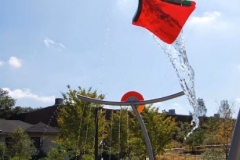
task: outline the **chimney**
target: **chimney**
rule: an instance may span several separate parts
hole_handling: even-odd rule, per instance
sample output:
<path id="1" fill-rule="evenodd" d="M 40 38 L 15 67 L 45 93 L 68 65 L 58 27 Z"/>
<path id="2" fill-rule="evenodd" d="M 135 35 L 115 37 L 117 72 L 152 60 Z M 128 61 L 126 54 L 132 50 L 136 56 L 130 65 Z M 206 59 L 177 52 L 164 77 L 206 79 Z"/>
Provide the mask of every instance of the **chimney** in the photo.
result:
<path id="1" fill-rule="evenodd" d="M 220 118 L 220 114 L 214 114 L 214 118 Z"/>
<path id="2" fill-rule="evenodd" d="M 173 115 L 177 114 L 175 113 L 175 109 L 169 109 L 169 110 L 168 114 Z"/>
<path id="3" fill-rule="evenodd" d="M 61 105 L 63 103 L 63 99 L 61 98 L 55 98 L 55 104 L 53 105 Z"/>

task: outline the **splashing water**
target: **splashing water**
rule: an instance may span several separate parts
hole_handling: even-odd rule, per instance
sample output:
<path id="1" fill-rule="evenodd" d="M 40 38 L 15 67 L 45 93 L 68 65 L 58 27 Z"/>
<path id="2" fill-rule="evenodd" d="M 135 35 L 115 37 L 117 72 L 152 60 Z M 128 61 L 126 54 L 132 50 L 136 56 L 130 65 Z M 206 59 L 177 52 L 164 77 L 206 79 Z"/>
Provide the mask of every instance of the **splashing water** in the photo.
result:
<path id="1" fill-rule="evenodd" d="M 190 104 L 193 108 L 193 113 L 192 117 L 193 117 L 191 124 L 192 126 L 195 122 L 195 125 L 191 132 L 187 134 L 187 138 L 199 125 L 199 120 L 198 116 L 200 115 L 196 98 L 194 84 L 194 71 L 190 65 L 188 61 L 184 40 L 182 33 L 180 33 L 178 37 L 174 42 L 174 43 L 170 45 L 165 43 L 161 41 L 155 36 L 154 35 L 154 39 L 158 45 L 160 45 L 163 50 L 172 64 L 177 75 L 179 79 L 180 84 L 184 92 L 187 97 Z"/>

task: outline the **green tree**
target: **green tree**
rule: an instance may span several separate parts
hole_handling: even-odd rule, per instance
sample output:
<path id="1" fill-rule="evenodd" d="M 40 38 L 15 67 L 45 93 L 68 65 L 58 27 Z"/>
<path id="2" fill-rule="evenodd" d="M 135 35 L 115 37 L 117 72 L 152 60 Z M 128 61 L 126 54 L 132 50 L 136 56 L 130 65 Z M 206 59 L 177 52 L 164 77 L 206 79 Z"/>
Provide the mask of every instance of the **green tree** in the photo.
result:
<path id="1" fill-rule="evenodd" d="M 51 148 L 51 150 L 47 153 L 47 157 L 42 159 L 43 160 L 65 160 L 67 154 L 65 150 L 61 147 L 56 147 L 58 148 Z"/>
<path id="2" fill-rule="evenodd" d="M 102 94 L 98 95 L 96 91 L 94 91 L 90 88 L 86 90 L 79 87 L 78 90 L 72 90 L 68 84 L 68 92 L 62 94 L 64 99 L 64 103 L 61 107 L 57 118 L 59 129 L 59 136 L 57 142 L 59 145 L 64 147 L 69 153 L 71 157 L 76 156 L 80 157 L 80 158 L 84 156 L 89 155 L 93 156 L 94 136 L 95 127 L 94 124 L 94 113 L 95 109 L 102 107 L 98 104 L 94 104 L 86 101 L 83 101 L 77 98 L 77 94 L 93 98 L 102 99 L 105 97 Z M 104 132 L 106 125 L 103 124 L 105 121 L 104 113 L 99 111 L 99 143 L 104 137 Z"/>
<path id="3" fill-rule="evenodd" d="M 187 135 L 191 130 L 192 127 L 190 123 L 186 122 L 183 122 L 179 121 L 176 128 L 176 140 L 182 144 L 182 146 Z"/>
<path id="4" fill-rule="evenodd" d="M 205 117 L 207 112 L 207 108 L 206 108 L 204 100 L 200 98 L 197 99 L 198 109 L 198 116 Z M 192 115 L 194 114 L 190 111 L 189 110 L 189 115 L 193 116 Z"/>
<path id="5" fill-rule="evenodd" d="M 198 129 L 194 130 L 192 134 L 191 134 L 187 137 L 186 138 L 184 142 L 187 145 L 191 147 L 191 151 L 192 153 L 197 150 L 194 148 L 197 146 L 203 145 L 205 141 L 206 136 L 205 131 L 205 130 L 201 128 L 196 128 Z"/>
<path id="6" fill-rule="evenodd" d="M 218 141 L 216 136 L 219 130 L 219 118 L 214 117 L 210 117 L 204 125 L 204 126 L 206 129 L 206 133 L 208 136 L 206 138 L 206 144 L 208 145 L 221 144 Z"/>
<path id="7" fill-rule="evenodd" d="M 130 119 L 129 112 L 125 107 L 124 109 L 118 110 L 114 112 L 111 113 L 111 115 L 110 119 L 108 123 L 109 124 L 107 137 L 108 147 L 109 145 L 108 152 L 109 154 L 113 154 L 120 159 L 121 158 L 127 157 L 129 153 L 129 130 L 130 125 L 129 120 Z"/>
<path id="8" fill-rule="evenodd" d="M 158 114 L 158 108 L 152 107 L 151 105 L 146 107 L 145 108 L 141 114 L 142 117 L 147 129 L 151 142 L 154 155 L 155 156 L 159 154 L 164 152 L 164 150 L 171 141 L 173 136 L 175 132 L 176 123 L 174 119 L 170 117 L 166 117 L 165 113 L 160 114 L 159 112 Z M 147 155 L 146 148 L 142 133 L 140 127 L 140 126 L 135 117 L 131 120 L 130 136 L 131 155 L 132 155 L 139 158 L 139 159 L 143 159 Z"/>
<path id="9" fill-rule="evenodd" d="M 235 121 L 232 116 L 233 116 L 235 103 L 228 104 L 230 103 L 226 100 L 222 100 L 219 107 L 218 113 L 220 116 L 220 117 L 218 121 L 219 125 L 218 124 L 219 128 L 216 137 L 218 141 L 222 146 L 222 150 L 225 154 L 225 158 L 227 159 L 229 150 L 229 144 L 231 143 L 233 131 L 234 129 Z"/>
<path id="10" fill-rule="evenodd" d="M 15 106 L 17 107 L 13 107 L 11 110 L 11 114 L 13 115 L 17 114 L 26 113 L 34 111 L 41 109 L 42 108 L 37 108 L 27 107 Z"/>
<path id="11" fill-rule="evenodd" d="M 15 100 L 11 97 L 8 95 L 8 91 L 4 90 L 1 87 L 0 90 L 0 118 L 4 118 L 5 119 L 11 116 L 12 114 L 11 115 L 12 111 L 11 113 L 13 107 L 15 104 Z"/>
<path id="12" fill-rule="evenodd" d="M 207 112 L 207 108 L 206 108 L 204 100 L 200 98 L 197 99 L 198 106 L 199 116 L 204 116 L 205 117 Z"/>
<path id="13" fill-rule="evenodd" d="M 36 148 L 34 146 L 33 142 L 30 138 L 24 131 L 23 129 L 19 127 L 16 131 L 11 134 L 10 137 L 11 139 L 7 149 L 8 154 L 11 159 L 15 159 L 16 160 L 18 159 L 23 160 L 27 160 L 32 158 L 30 157 L 36 154 Z"/>
<path id="14" fill-rule="evenodd" d="M 0 143 L 0 160 L 4 160 L 5 159 L 7 155 L 6 154 L 6 147 L 4 143 Z"/>

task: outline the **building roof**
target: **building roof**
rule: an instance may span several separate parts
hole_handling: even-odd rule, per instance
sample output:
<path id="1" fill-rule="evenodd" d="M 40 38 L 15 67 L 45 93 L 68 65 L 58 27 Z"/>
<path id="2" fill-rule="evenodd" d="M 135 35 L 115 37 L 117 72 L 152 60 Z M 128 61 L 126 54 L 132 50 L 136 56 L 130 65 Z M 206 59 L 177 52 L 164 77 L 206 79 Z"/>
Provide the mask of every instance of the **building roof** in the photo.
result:
<path id="1" fill-rule="evenodd" d="M 53 127 L 56 127 L 57 125 L 57 118 L 56 120 L 57 113 L 59 110 L 59 105 L 54 105 L 50 106 L 47 107 L 43 108 L 42 108 L 38 110 L 27 113 L 18 114 L 14 115 L 8 119 L 15 120 L 19 120 L 23 121 L 27 123 L 34 124 L 38 124 L 36 123 L 42 122 L 46 124 L 48 124 Z"/>
<path id="2" fill-rule="evenodd" d="M 56 134 L 59 132 L 54 128 L 41 122 L 38 123 L 32 126 L 25 130 L 25 132 L 30 133 L 37 133 L 52 134 Z"/>
<path id="3" fill-rule="evenodd" d="M 1 133 L 11 133 L 15 131 L 18 127 L 20 127 L 24 130 L 25 130 L 30 127 L 32 127 L 32 125 L 28 123 L 23 122 L 19 120 L 6 120 L 0 119 L 0 127 Z"/>
<path id="4" fill-rule="evenodd" d="M 7 119 L 12 120 L 19 120 L 23 121 L 27 123 L 34 124 L 38 124 L 36 123 L 42 122 L 49 125 L 53 127 L 57 127 L 57 114 L 60 108 L 61 103 L 62 105 L 63 99 L 61 98 L 57 98 L 56 97 L 55 102 L 53 105 L 36 110 L 26 113 L 18 114 L 14 115 Z"/>
<path id="5" fill-rule="evenodd" d="M 41 122 L 38 123 L 34 125 L 18 120 L 6 120 L 0 119 L 0 126 L 1 134 L 9 134 L 15 131 L 19 127 L 21 127 L 26 133 L 30 133 L 47 134 L 56 134 L 59 132 L 54 128 Z"/>

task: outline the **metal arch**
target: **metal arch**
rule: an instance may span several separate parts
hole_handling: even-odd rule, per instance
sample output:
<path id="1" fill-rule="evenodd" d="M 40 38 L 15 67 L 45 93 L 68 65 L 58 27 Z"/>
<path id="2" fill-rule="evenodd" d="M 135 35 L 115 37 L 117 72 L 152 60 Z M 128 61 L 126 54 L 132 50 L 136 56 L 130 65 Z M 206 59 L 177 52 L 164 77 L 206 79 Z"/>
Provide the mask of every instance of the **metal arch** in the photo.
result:
<path id="1" fill-rule="evenodd" d="M 150 140 L 147 132 L 146 127 L 141 116 L 138 112 L 137 109 L 137 105 L 150 104 L 164 101 L 179 97 L 185 94 L 184 93 L 182 90 L 182 92 L 178 92 L 178 93 L 163 97 L 155 99 L 148 100 L 142 101 L 133 101 L 121 102 L 107 101 L 96 99 L 95 99 L 80 95 L 77 95 L 78 98 L 82 100 L 94 103 L 109 105 L 126 106 L 131 106 L 136 117 L 140 125 L 142 133 L 143 133 L 146 146 L 149 158 L 149 160 L 154 160 L 154 157 Z"/>
<path id="2" fill-rule="evenodd" d="M 124 102 L 108 101 L 101 100 L 87 97 L 86 96 L 78 95 L 77 96 L 79 99 L 90 102 L 95 103 L 108 105 L 117 106 L 126 106 L 137 105 L 150 104 L 154 103 L 161 102 L 176 98 L 184 95 L 184 94 L 183 90 L 182 92 L 178 92 L 178 93 L 163 97 L 149 100 L 139 101 Z"/>

